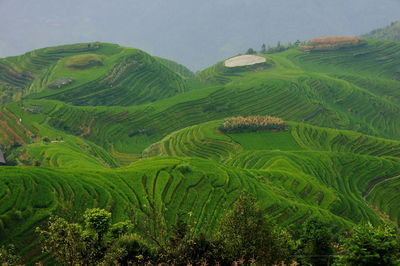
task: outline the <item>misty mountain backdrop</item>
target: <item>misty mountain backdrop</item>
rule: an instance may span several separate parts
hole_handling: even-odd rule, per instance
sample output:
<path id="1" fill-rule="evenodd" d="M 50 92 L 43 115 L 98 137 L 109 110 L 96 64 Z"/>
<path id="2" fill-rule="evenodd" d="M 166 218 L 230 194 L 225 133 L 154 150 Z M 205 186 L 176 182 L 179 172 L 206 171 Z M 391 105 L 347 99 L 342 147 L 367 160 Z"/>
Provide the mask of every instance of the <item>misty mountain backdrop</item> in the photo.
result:
<path id="1" fill-rule="evenodd" d="M 388 40 L 400 41 L 400 19 L 399 21 L 393 22 L 388 26 L 381 28 L 373 30 L 369 33 L 362 36 L 362 37 L 367 38 L 373 39 Z"/>
<path id="2" fill-rule="evenodd" d="M 371 0 L 339 0 L 335 1 L 315 0 L 280 0 L 205 0 L 201 1 L 161 0 L 140 1 L 136 0 L 72 0 L 68 1 L 40 0 L 0 0 L 0 57 L 15 55 L 37 48 L 67 43 L 98 41 L 112 42 L 143 49 L 153 54 L 178 61 L 194 70 L 199 70 L 225 58 L 244 51 L 250 47 L 258 49 L 261 44 L 274 45 L 279 41 L 286 42 L 330 35 L 360 35 L 373 29 L 385 26 L 400 18 L 400 0 L 382 0 L 378 2 Z"/>

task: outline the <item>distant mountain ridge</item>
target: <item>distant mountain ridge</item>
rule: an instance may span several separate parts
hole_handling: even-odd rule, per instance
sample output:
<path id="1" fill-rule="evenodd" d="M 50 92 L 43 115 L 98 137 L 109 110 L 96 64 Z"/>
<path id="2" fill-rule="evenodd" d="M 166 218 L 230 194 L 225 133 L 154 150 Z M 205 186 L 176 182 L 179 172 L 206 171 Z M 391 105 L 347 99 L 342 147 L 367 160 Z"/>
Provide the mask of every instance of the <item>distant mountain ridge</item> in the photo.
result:
<path id="1" fill-rule="evenodd" d="M 361 36 L 361 37 L 370 39 L 389 40 L 396 41 L 400 41 L 400 19 L 399 21 L 393 22 L 388 26 L 386 27 L 373 30 L 370 32 Z"/>

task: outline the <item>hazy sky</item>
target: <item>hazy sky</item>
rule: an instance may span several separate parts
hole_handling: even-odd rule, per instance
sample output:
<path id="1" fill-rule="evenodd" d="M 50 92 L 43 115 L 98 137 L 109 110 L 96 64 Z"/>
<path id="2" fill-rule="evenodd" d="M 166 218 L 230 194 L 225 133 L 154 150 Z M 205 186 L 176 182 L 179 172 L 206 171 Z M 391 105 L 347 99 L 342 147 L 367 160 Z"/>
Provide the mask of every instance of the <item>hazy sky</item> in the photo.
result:
<path id="1" fill-rule="evenodd" d="M 359 35 L 378 27 L 387 26 L 390 22 L 400 19 L 400 0 L 219 0 L 56 0 L 0 0 L 0 57 L 19 54 L 33 49 L 60 44 L 81 42 L 98 41 L 110 42 L 142 49 L 152 54 L 175 60 L 195 70 L 199 70 L 225 58 L 244 51 L 250 47 L 258 49 L 262 43 L 273 45 L 278 41 L 285 42 L 334 35 Z"/>

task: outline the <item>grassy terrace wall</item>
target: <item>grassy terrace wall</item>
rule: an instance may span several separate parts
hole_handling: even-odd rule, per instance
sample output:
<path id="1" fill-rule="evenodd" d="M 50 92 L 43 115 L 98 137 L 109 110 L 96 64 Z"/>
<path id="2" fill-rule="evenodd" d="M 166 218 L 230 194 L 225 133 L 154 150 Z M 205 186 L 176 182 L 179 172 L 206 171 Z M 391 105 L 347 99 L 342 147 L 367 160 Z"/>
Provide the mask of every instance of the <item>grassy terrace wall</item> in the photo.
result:
<path id="1" fill-rule="evenodd" d="M 233 167 L 242 169 L 263 171 L 262 176 L 268 176 L 268 184 L 280 185 L 293 194 L 291 198 L 296 198 L 307 203 L 325 207 L 339 216 L 346 217 L 356 222 L 363 219 L 374 220 L 377 210 L 387 213 L 394 221 L 399 222 L 400 217 L 396 210 L 396 200 L 400 199 L 399 194 L 394 192 L 394 187 L 399 184 L 400 164 L 400 142 L 376 138 L 351 132 L 320 128 L 302 124 L 288 123 L 289 131 L 278 132 L 240 133 L 224 133 L 218 130 L 221 121 L 214 121 L 180 130 L 172 134 L 145 150 L 144 155 L 149 156 L 161 155 L 166 156 L 178 156 L 197 157 L 214 160 Z M 388 193 L 385 199 L 378 197 L 387 189 Z"/>
<path id="2" fill-rule="evenodd" d="M 335 51 L 319 52 L 309 54 L 294 50 L 268 55 L 274 62 L 274 67 L 256 72 L 244 72 L 233 75 L 219 72 L 218 65 L 204 71 L 199 75 L 213 79 L 214 75 L 223 77 L 225 85 L 191 91 L 146 105 L 125 108 L 115 107 L 76 107 L 59 104 L 43 114 L 50 118 L 46 123 L 60 130 L 86 138 L 107 149 L 125 153 L 141 153 L 145 147 L 178 129 L 203 122 L 231 116 L 266 115 L 278 116 L 286 120 L 303 121 L 315 125 L 354 130 L 368 134 L 388 138 L 398 138 L 400 131 L 400 123 L 398 119 L 400 93 L 399 95 L 400 82 L 394 79 L 398 63 L 396 55 L 400 48 L 396 43 L 369 41 L 364 47 L 357 47 L 339 53 Z M 96 91 L 80 98 L 71 97 L 78 91 L 67 89 L 67 92 L 56 92 L 61 94 L 46 97 L 61 98 L 68 102 L 87 104 L 95 100 L 107 104 L 115 103 L 126 104 L 133 99 L 128 97 L 102 97 L 104 91 Z M 95 51 L 99 53 L 122 56 L 121 48 L 105 46 Z M 93 90 L 98 86 L 93 83 L 93 88 L 87 87 L 88 91 Z M 145 95 L 149 101 L 153 94 L 149 93 Z M 20 116 L 25 114 L 14 109 Z M 376 58 L 382 58 L 379 64 Z"/>
<path id="3" fill-rule="evenodd" d="M 85 208 L 98 207 L 112 211 L 114 221 L 121 221 L 134 218 L 142 227 L 147 222 L 148 229 L 158 233 L 160 224 L 165 223 L 170 226 L 180 217 L 185 220 L 192 219 L 197 221 L 196 229 L 209 235 L 214 232 L 218 219 L 231 205 L 241 192 L 245 190 L 257 195 L 261 206 L 269 209 L 288 224 L 304 218 L 310 213 L 320 213 L 332 219 L 337 224 L 345 227 L 350 225 L 350 222 L 336 216 L 321 208 L 314 206 L 305 206 L 304 203 L 293 200 L 284 189 L 266 184 L 260 176 L 264 174 L 222 166 L 208 160 L 176 158 L 154 158 L 136 163 L 130 167 L 118 170 L 85 170 L 0 167 L 0 224 L 1 244 L 11 240 L 25 252 L 34 250 L 36 245 L 32 229 L 45 221 L 51 212 L 79 221 Z M 26 241 L 31 246 L 25 246 Z"/>
<path id="4" fill-rule="evenodd" d="M 197 229 L 211 235 L 221 216 L 242 191 L 249 191 L 257 197 L 261 206 L 284 226 L 297 225 L 311 216 L 324 218 L 341 230 L 361 221 L 378 223 L 387 218 L 399 223 L 400 141 L 400 120 L 399 43 L 368 41 L 362 46 L 305 53 L 297 49 L 265 55 L 271 66 L 257 71 L 248 68 L 230 74 L 218 64 L 203 71 L 195 78 L 185 68 L 167 60 L 154 58 L 140 51 L 109 44 L 82 44 L 37 50 L 19 57 L 6 58 L 0 62 L 21 76 L 29 70 L 33 77 L 15 97 L 30 97 L 0 107 L 0 142 L 6 146 L 7 155 L 22 165 L 40 165 L 44 167 L 0 167 L 0 244 L 13 240 L 31 260 L 38 252 L 32 228 L 43 223 L 51 213 L 79 220 L 83 209 L 93 207 L 105 208 L 113 212 L 115 221 L 133 219 L 157 233 L 161 224 L 172 225 L 178 217 L 198 220 Z M 226 117 L 266 116 L 281 117 L 285 122 L 285 130 L 259 130 L 244 132 L 223 132 L 218 128 Z M 65 67 L 69 58 L 91 53 L 101 57 L 103 64 L 83 69 L 69 69 Z M 61 88 L 47 88 L 54 81 L 68 76 L 75 81 Z M 11 82 L 2 80 L 2 85 L 15 86 Z"/>
<path id="5" fill-rule="evenodd" d="M 399 196 L 395 189 L 399 185 L 400 163 L 396 154 L 376 156 L 364 155 L 349 151 L 341 152 L 326 151 L 331 144 L 323 142 L 323 135 L 333 136 L 335 131 L 291 124 L 294 143 L 287 151 L 269 147 L 271 134 L 275 134 L 285 142 L 289 140 L 288 132 L 278 132 L 248 133 L 223 134 L 215 130 L 220 122 L 216 121 L 179 131 L 166 138 L 158 148 L 166 155 L 191 156 L 191 158 L 176 157 L 152 158 L 139 161 L 126 168 L 110 170 L 98 167 L 94 169 L 59 169 L 4 167 L 0 168 L 0 214 L 2 239 L 16 239 L 18 244 L 29 240 L 32 235 L 31 229 L 42 222 L 51 212 L 77 219 L 84 208 L 101 207 L 113 211 L 115 221 L 135 218 L 140 222 L 151 221 L 147 224 L 151 230 L 159 230 L 158 223 L 173 224 L 178 217 L 198 220 L 197 229 L 211 234 L 219 217 L 230 205 L 242 190 L 246 190 L 257 195 L 261 205 L 282 225 L 297 224 L 311 216 L 320 216 L 327 219 L 340 228 L 345 228 L 351 224 L 367 220 L 377 223 L 386 215 L 398 223 L 400 218 L 397 207 Z M 261 134 L 257 151 L 248 144 L 248 138 L 257 138 L 256 134 Z M 314 144 L 307 144 L 309 134 L 318 136 Z M 388 149 L 397 146 L 398 142 L 385 141 Z M 381 149 L 374 145 L 370 147 L 371 153 Z M 373 143 L 375 139 L 366 137 L 367 142 Z M 74 213 L 67 212 L 67 208 L 72 208 Z M 33 249 L 33 244 L 24 251 Z M 322 150 L 313 149 L 313 145 Z M 298 133 L 301 128 L 304 134 Z M 343 135 L 347 132 L 336 132 Z"/>

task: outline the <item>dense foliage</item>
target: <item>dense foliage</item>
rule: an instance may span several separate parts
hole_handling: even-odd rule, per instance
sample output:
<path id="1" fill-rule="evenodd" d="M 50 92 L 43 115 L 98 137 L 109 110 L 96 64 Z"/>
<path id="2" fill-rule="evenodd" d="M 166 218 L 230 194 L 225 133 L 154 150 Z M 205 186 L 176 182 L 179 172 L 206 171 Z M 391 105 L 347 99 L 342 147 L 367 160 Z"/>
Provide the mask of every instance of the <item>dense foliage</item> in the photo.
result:
<path id="1" fill-rule="evenodd" d="M 241 195 L 234 205 L 232 210 L 225 216 L 221 223 L 221 229 L 211 238 L 197 232 L 193 226 L 179 219 L 173 227 L 166 238 L 161 234 L 155 235 L 152 242 L 145 241 L 140 236 L 128 233 L 131 228 L 127 227 L 115 234 L 115 228 L 121 228 L 121 223 L 111 225 L 110 213 L 100 209 L 88 209 L 84 216 L 84 226 L 76 223 L 69 223 L 65 219 L 56 217 L 51 219 L 46 229 L 36 229 L 40 235 L 44 254 L 50 254 L 61 265 L 101 265 L 116 261 L 123 264 L 162 263 L 173 265 L 203 265 L 208 264 L 212 265 L 221 264 L 225 265 L 242 261 L 247 264 L 253 262 L 263 265 L 269 265 L 286 261 L 290 262 L 295 246 L 291 236 L 287 231 L 283 231 L 266 219 L 266 214 L 258 208 L 255 198 L 244 195 Z M 126 221 L 123 225 L 130 225 Z"/>
<path id="2" fill-rule="evenodd" d="M 84 226 L 76 223 L 71 223 L 62 218 L 57 217 L 53 217 L 49 222 L 48 228 L 44 229 L 37 228 L 41 241 L 44 254 L 51 254 L 58 264 L 63 265 L 96 265 L 105 263 L 109 263 L 123 256 L 126 251 L 122 248 L 115 244 L 116 240 L 123 235 L 128 233 L 130 229 L 129 222 L 122 222 L 111 225 L 111 213 L 101 209 L 88 209 L 84 215 Z"/>
<path id="3" fill-rule="evenodd" d="M 338 244 L 334 242 L 328 225 L 314 218 L 307 221 L 297 233 L 297 240 L 290 232 L 275 225 L 265 211 L 259 208 L 254 197 L 242 194 L 222 219 L 217 233 L 208 237 L 197 232 L 195 224 L 191 225 L 181 220 L 177 221 L 170 231 L 157 235 L 151 240 L 145 240 L 137 234 L 132 233 L 133 228 L 130 222 L 111 223 L 111 213 L 101 209 L 87 209 L 84 215 L 84 224 L 72 223 L 60 217 L 51 218 L 46 228 L 38 229 L 42 249 L 45 256 L 51 255 L 58 265 L 141 265 L 145 264 L 196 265 L 288 265 L 300 263 L 306 265 L 397 265 L 400 261 L 400 235 L 394 226 L 387 224 L 375 228 L 371 224 L 356 226 L 352 232 L 345 234 Z M 6 265 L 14 265 L 20 261 L 13 246 L 0 248 L 0 262 Z"/>
<path id="4" fill-rule="evenodd" d="M 374 227 L 369 223 L 366 225 L 362 225 L 358 226 L 351 232 L 349 237 L 344 239 L 343 244 L 343 256 L 340 256 L 339 263 L 350 266 L 363 265 L 400 265 L 400 236 L 398 230 L 390 224 L 386 224 L 378 227 Z"/>

